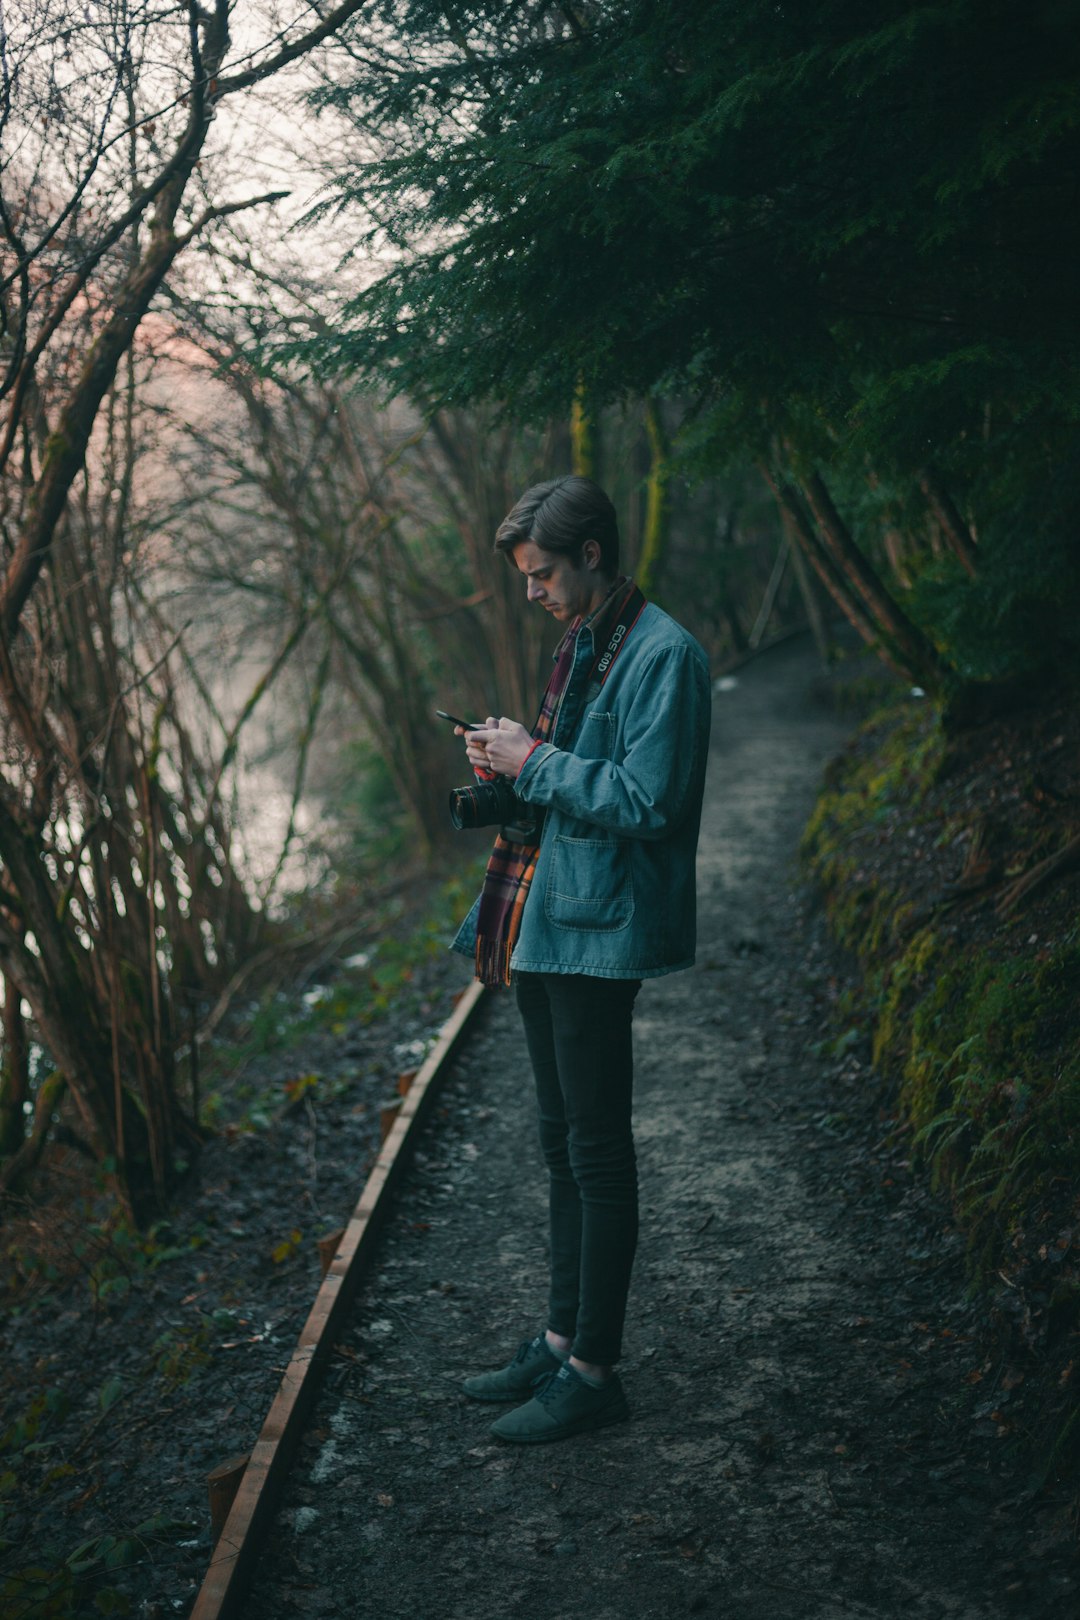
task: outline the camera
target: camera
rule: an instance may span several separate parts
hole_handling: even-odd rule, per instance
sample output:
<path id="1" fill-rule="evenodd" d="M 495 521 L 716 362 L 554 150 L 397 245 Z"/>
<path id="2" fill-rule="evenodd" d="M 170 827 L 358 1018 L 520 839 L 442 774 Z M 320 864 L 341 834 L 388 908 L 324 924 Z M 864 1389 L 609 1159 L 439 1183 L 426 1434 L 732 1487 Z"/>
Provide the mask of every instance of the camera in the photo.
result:
<path id="1" fill-rule="evenodd" d="M 449 796 L 450 815 L 454 826 L 459 830 L 498 825 L 504 838 L 511 842 L 531 844 L 539 841 L 544 812 L 522 800 L 504 778 L 496 778 L 452 789 Z"/>

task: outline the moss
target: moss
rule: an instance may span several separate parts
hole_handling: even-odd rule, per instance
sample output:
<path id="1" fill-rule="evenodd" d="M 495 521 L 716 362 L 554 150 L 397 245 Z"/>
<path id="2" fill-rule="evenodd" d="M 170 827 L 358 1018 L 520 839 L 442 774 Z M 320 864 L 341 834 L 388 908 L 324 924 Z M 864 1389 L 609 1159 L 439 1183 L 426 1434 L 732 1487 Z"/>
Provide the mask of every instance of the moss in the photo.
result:
<path id="1" fill-rule="evenodd" d="M 938 1111 L 940 1090 L 947 1069 L 957 1058 L 964 1039 L 962 974 L 944 969 L 926 986 L 909 1007 L 907 1025 L 902 1031 L 894 1024 L 888 1049 L 890 1057 L 900 1059 L 902 1077 L 901 1106 L 917 1132 L 923 1130 Z"/>
<path id="2" fill-rule="evenodd" d="M 912 711 L 909 707 L 879 711 L 861 728 L 847 752 L 834 762 L 826 776 L 826 785 L 807 824 L 801 844 L 801 855 L 818 877 L 825 877 L 842 855 L 846 843 L 869 826 L 885 821 L 902 808 L 909 814 L 918 808 L 936 781 L 945 757 L 945 740 L 938 712 L 928 705 Z"/>
<path id="3" fill-rule="evenodd" d="M 886 1066 L 903 1040 L 902 1027 L 908 1015 L 913 997 L 917 998 L 924 988 L 929 968 L 939 949 L 937 936 L 931 928 L 924 928 L 914 935 L 907 948 L 891 966 L 888 972 L 884 997 L 877 1020 L 873 1038 L 873 1061 L 880 1067 Z M 880 943 L 870 946 L 872 954 L 877 955 Z"/>
<path id="4" fill-rule="evenodd" d="M 874 1034 L 874 1058 L 884 1070 L 900 1072 L 899 1104 L 936 1184 L 950 1191 L 958 1215 L 986 1266 L 1000 1263 L 1011 1227 L 1026 1205 L 1041 1200 L 1054 1177 L 1075 1177 L 1080 1167 L 1080 1064 L 1072 987 L 1080 967 L 1073 945 L 1035 961 L 1030 947 L 1005 959 L 989 960 L 974 945 L 956 952 L 948 969 L 933 973 L 938 949 L 925 929 L 891 968 L 888 991 Z M 1071 1040 L 1046 1039 L 1056 1027 L 1059 1035 L 1071 1029 Z"/>
<path id="5" fill-rule="evenodd" d="M 1080 981 L 1080 928 L 1052 947 L 1037 945 L 1028 925 L 967 934 L 926 919 L 881 847 L 918 820 L 944 760 L 943 730 L 932 709 L 908 709 L 876 714 L 830 771 L 803 838 L 802 857 L 823 892 L 832 932 L 859 960 L 876 1067 L 896 1084 L 899 1113 L 912 1130 L 917 1153 L 935 1182 L 948 1192 L 960 1223 L 967 1233 L 976 1270 L 984 1273 L 1008 1263 L 1010 1243 L 1031 1209 L 1052 1203 L 1052 1189 L 1080 1177 L 1080 1028 L 1075 987 Z M 956 820 L 946 824 L 947 841 L 957 836 Z"/>

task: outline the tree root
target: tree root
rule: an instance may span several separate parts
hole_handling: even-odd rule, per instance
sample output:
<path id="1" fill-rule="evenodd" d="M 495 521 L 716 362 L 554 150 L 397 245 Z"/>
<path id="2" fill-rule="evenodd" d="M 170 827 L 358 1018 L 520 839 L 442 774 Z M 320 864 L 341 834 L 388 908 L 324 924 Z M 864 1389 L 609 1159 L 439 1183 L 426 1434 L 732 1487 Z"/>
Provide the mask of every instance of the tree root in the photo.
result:
<path id="1" fill-rule="evenodd" d="M 1080 833 L 1070 839 L 1060 850 L 1038 863 L 1005 887 L 995 903 L 995 911 L 999 917 L 1006 917 L 1034 892 L 1043 887 L 1080 863 Z"/>

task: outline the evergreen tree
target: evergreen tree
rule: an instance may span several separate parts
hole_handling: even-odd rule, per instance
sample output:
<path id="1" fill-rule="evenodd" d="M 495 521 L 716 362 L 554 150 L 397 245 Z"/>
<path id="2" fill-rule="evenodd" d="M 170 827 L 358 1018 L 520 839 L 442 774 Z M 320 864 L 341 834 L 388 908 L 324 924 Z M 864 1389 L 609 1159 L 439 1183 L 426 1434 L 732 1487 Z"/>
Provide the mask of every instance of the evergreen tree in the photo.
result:
<path id="1" fill-rule="evenodd" d="M 348 301 L 339 333 L 320 358 L 452 401 L 492 394 L 538 410 L 565 407 L 578 387 L 598 401 L 660 391 L 693 399 L 696 453 L 707 464 L 753 457 L 770 468 L 821 555 L 897 662 L 933 679 L 935 655 L 883 619 L 878 594 L 823 519 L 815 479 L 861 537 L 868 567 L 881 573 L 880 536 L 899 513 L 912 545 L 902 575 L 914 586 L 913 615 L 964 674 L 1003 674 L 1071 646 L 1080 578 L 1064 535 L 1074 518 L 1075 477 L 1057 478 L 1058 506 L 1047 512 L 1050 473 L 1076 457 L 1080 331 L 1076 292 L 1079 51 L 1071 9 L 1055 0 L 954 0 L 912 7 L 893 0 L 821 0 L 811 8 L 728 0 L 693 6 L 658 0 L 536 7 L 392 0 L 356 33 L 340 77 L 318 96 L 361 129 L 368 157 L 341 174 L 324 208 L 339 208 L 356 254 L 376 253 L 391 267 Z M 986 644 L 988 602 L 997 635 L 1016 645 Z M 1048 572 L 1063 613 L 1044 601 Z"/>

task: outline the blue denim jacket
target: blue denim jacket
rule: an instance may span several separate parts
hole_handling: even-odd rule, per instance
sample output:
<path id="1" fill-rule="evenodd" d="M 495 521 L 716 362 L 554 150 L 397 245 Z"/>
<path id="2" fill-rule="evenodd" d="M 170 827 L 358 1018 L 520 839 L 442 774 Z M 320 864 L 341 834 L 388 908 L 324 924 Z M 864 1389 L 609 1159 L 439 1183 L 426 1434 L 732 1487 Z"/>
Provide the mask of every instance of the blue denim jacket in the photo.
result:
<path id="1" fill-rule="evenodd" d="M 595 679 L 584 689 L 595 651 L 588 625 L 579 632 L 573 669 L 552 739 L 533 749 L 513 785 L 523 799 L 546 810 L 537 866 L 525 905 L 511 967 L 528 972 L 575 973 L 614 978 L 651 978 L 691 966 L 694 959 L 696 913 L 695 862 L 711 717 L 711 690 L 706 656 L 698 642 L 651 602 L 645 607 L 599 691 Z M 453 950 L 474 954 L 478 900 L 453 941 Z"/>

